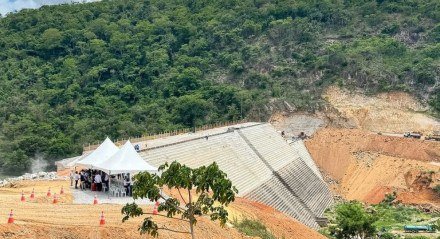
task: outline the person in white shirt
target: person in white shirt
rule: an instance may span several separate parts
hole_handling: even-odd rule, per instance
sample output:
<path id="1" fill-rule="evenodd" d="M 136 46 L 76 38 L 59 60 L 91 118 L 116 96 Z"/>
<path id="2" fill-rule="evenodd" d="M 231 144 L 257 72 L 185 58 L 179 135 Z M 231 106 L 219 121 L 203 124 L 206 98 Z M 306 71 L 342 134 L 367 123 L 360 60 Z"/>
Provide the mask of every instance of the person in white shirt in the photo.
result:
<path id="1" fill-rule="evenodd" d="M 97 187 L 97 191 L 101 191 L 102 189 L 102 179 L 100 174 L 96 174 L 94 178 L 94 181 Z"/>
<path id="2" fill-rule="evenodd" d="M 80 176 L 77 171 L 76 171 L 73 177 L 74 177 L 75 183 L 75 189 L 78 189 L 78 182 L 80 178 Z"/>

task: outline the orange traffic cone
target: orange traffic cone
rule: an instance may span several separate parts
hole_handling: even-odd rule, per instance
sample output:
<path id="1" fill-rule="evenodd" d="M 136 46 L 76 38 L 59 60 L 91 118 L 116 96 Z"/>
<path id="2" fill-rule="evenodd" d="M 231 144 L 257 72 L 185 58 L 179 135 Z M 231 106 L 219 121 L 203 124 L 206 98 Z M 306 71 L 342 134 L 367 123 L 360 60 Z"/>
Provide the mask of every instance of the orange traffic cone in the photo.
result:
<path id="1" fill-rule="evenodd" d="M 30 198 L 32 201 L 35 197 L 34 193 L 34 189 L 33 188 L 31 195 L 30 194 Z"/>
<path id="2" fill-rule="evenodd" d="M 25 198 L 24 193 L 22 190 L 21 198 L 21 202 L 25 202 L 26 201 Z"/>
<path id="3" fill-rule="evenodd" d="M 9 215 L 8 222 L 9 224 L 14 223 L 13 212 L 12 208 Z"/>
<path id="4" fill-rule="evenodd" d="M 95 194 L 93 203 L 94 205 L 98 204 L 98 202 L 97 195 Z"/>
<path id="5" fill-rule="evenodd" d="M 59 203 L 58 202 L 58 198 L 55 192 L 53 199 L 53 204 Z"/>
<path id="6" fill-rule="evenodd" d="M 51 191 L 49 187 L 47 194 L 47 197 L 51 197 Z"/>
<path id="7" fill-rule="evenodd" d="M 102 211 L 100 219 L 100 226 L 106 225 L 105 224 L 105 219 L 103 211 Z"/>
<path id="8" fill-rule="evenodd" d="M 153 215 L 157 215 L 158 213 L 158 203 L 156 200 L 156 202 L 153 209 Z"/>
<path id="9" fill-rule="evenodd" d="M 64 194 L 64 190 L 62 185 L 61 189 L 60 194 Z"/>

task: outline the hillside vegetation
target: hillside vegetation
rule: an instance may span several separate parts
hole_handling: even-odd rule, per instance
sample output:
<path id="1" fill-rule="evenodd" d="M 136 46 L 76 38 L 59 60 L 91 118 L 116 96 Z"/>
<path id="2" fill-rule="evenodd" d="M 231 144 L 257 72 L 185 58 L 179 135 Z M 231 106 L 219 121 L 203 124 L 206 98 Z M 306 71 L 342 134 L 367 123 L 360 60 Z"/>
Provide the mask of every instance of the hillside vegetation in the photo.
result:
<path id="1" fill-rule="evenodd" d="M 197 0 L 115 0 L 93 3 L 42 7 L 38 10 L 24 10 L 0 19 L 0 167 L 11 172 L 26 170 L 35 154 L 51 160 L 81 153 L 81 144 L 109 137 L 113 138 L 137 135 L 247 117 L 264 120 L 268 113 L 267 103 L 285 100 L 298 110 L 318 110 L 325 104 L 320 95 L 327 85 L 337 84 L 342 87 L 357 87 L 368 93 L 396 90 L 409 91 L 432 105 L 434 114 L 440 112 L 439 64 L 440 52 L 440 2 L 436 0 L 379 0 L 375 1 L 333 0 L 316 1 L 302 0 L 231 0 L 219 1 Z"/>

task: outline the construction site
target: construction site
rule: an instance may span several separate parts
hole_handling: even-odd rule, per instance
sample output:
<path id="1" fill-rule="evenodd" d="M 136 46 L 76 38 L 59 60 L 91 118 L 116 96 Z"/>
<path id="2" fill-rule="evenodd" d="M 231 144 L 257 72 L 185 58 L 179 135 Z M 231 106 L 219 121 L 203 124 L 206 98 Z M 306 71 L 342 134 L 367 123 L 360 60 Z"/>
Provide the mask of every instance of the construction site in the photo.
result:
<path id="1" fill-rule="evenodd" d="M 168 162 L 177 161 L 190 167 L 197 167 L 216 162 L 238 189 L 238 199 L 227 207 L 231 219 L 253 218 L 262 222 L 278 238 L 327 238 L 318 233 L 319 229 L 327 225 L 326 210 L 339 201 L 357 200 L 367 204 L 378 204 L 390 193 L 395 193 L 399 203 L 418 206 L 426 210 L 440 212 L 440 198 L 432 189 L 440 183 L 440 141 L 403 137 L 406 131 L 421 132 L 432 137 L 439 128 L 440 123 L 435 119 L 423 113 L 422 108 L 415 100 L 402 93 L 391 93 L 368 98 L 362 95 L 352 95 L 337 88 L 330 88 L 324 96 L 331 108 L 324 112 L 312 114 L 283 112 L 274 114 L 269 122 L 242 122 L 198 128 L 194 131 L 169 132 L 159 135 L 130 139 L 144 161 L 156 167 Z M 149 238 L 140 235 L 137 229 L 141 218 L 122 223 L 121 204 L 106 200 L 104 194 L 99 196 L 99 203 L 93 204 L 93 196 L 79 204 L 68 180 L 29 181 L 23 180 L 0 188 L 0 210 L 4 215 L 4 223 L 0 223 L 0 238 Z M 230 222 L 223 228 L 206 218 L 202 218 L 196 229 L 196 234 L 209 238 L 245 238 Z M 67 175 L 80 156 L 62 160 L 57 163 L 59 175 Z M 186 230 L 187 224 L 158 215 L 157 220 L 168 227 Z M 164 232 L 158 238 L 189 238 L 189 235 Z M 57 201 L 46 195 L 49 187 L 58 194 Z M 83 155 L 87 155 L 98 146 L 86 145 Z M 12 208 L 14 223 L 6 224 Z M 153 205 L 147 203 L 141 206 L 153 211 Z M 98 225 L 105 216 L 105 226 Z M 115 145 L 122 145 L 125 141 L 121 140 Z M 165 191 L 171 196 L 177 192 Z M 34 200 L 29 197 L 34 190 Z M 26 199 L 20 201 L 22 193 Z M 59 190 L 64 187 L 63 195 Z"/>

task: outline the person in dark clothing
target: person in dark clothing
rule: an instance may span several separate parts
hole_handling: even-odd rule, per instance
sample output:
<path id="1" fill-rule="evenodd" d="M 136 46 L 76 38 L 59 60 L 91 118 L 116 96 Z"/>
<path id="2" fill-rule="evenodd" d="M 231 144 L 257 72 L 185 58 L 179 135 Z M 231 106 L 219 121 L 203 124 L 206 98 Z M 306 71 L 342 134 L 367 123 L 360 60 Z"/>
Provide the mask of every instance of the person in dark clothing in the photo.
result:
<path id="1" fill-rule="evenodd" d="M 124 186 L 126 190 L 126 195 L 130 196 L 131 192 L 131 181 L 129 176 L 126 176 L 124 182 Z"/>
<path id="2" fill-rule="evenodd" d="M 85 189 L 86 179 L 84 171 L 81 171 L 80 176 L 80 187 L 83 191 Z"/>
<path id="3" fill-rule="evenodd" d="M 104 180 L 106 185 L 106 189 L 109 190 L 109 186 L 110 176 L 111 175 L 105 174 Z"/>

